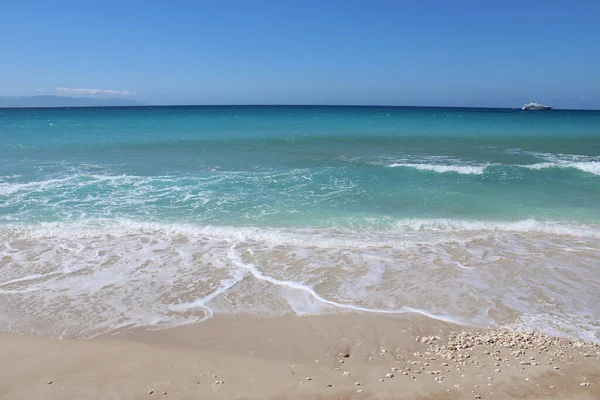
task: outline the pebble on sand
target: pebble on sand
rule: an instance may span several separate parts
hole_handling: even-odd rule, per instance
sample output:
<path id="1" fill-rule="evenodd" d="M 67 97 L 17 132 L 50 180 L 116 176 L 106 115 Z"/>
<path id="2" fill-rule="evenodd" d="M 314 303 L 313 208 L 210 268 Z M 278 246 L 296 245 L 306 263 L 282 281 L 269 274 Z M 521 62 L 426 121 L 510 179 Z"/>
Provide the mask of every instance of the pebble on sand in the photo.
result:
<path id="1" fill-rule="evenodd" d="M 53 381 L 48 381 L 47 384 L 49 384 L 49 385 L 53 383 Z"/>
<path id="2" fill-rule="evenodd" d="M 148 395 L 152 395 L 154 392 L 155 391 L 151 390 L 148 392 Z"/>
<path id="3" fill-rule="evenodd" d="M 386 378 L 393 378 L 394 376 L 395 375 L 391 373 L 387 373 L 386 376 Z"/>

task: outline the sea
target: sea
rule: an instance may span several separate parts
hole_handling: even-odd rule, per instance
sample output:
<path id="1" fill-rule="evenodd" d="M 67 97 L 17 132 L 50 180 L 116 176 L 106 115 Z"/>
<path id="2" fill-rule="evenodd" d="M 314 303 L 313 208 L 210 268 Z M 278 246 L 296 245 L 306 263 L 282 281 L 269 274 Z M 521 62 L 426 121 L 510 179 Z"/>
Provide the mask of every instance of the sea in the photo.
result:
<path id="1" fill-rule="evenodd" d="M 600 342 L 600 111 L 526 111 L 507 109 L 311 106 L 162 107 L 0 109 L 0 330 L 56 337 L 90 338 L 135 329 L 163 329 L 204 321 L 216 315 L 253 315 L 258 317 L 356 312 L 396 315 L 419 314 L 472 327 L 508 327 Z"/>

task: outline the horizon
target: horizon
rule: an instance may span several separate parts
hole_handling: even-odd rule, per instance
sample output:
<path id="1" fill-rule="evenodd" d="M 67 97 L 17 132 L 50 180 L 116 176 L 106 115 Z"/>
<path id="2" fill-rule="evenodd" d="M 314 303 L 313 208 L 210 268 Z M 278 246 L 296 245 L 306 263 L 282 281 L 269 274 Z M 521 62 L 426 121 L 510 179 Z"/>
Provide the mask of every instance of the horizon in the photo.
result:
<path id="1" fill-rule="evenodd" d="M 483 106 L 432 105 L 419 105 L 399 104 L 395 105 L 383 104 L 327 104 L 309 103 L 287 104 L 266 103 L 262 104 L 257 103 L 251 104 L 202 104 L 192 103 L 170 104 L 133 102 L 130 104 L 69 105 L 21 106 L 2 105 L 0 102 L 0 109 L 58 109 L 81 108 L 140 108 L 163 107 L 362 107 L 385 108 L 420 108 L 465 109 L 486 109 L 509 110 L 521 110 L 521 107 Z M 0 96 L 0 100 L 15 99 L 33 99 L 42 97 L 47 98 L 56 98 L 70 100 L 88 100 L 99 101 L 122 100 L 122 98 L 114 97 L 97 98 L 84 96 L 80 97 L 51 95 L 38 95 L 34 96 Z M 552 110 L 561 111 L 600 111 L 600 108 L 563 108 L 553 107 Z"/>
<path id="2" fill-rule="evenodd" d="M 586 0 L 573 4 L 533 0 L 525 4 L 511 0 L 498 5 L 467 1 L 459 5 L 433 0 L 417 3 L 346 1 L 277 2 L 269 0 L 208 2 L 177 1 L 176 6 L 135 1 L 123 4 L 113 0 L 98 4 L 81 4 L 68 0 L 51 4 L 38 0 L 1 5 L 6 23 L 0 26 L 0 34 L 12 39 L 6 43 L 0 66 L 0 76 L 12 77 L 0 86 L 0 96 L 32 97 L 38 95 L 84 96 L 96 99 L 117 98 L 151 104 L 180 105 L 289 104 L 480 107 L 485 108 L 517 108 L 530 99 L 562 109 L 600 109 L 600 78 L 594 66 L 600 64 L 600 54 L 589 49 L 600 48 L 600 31 L 594 16 L 600 14 L 600 4 Z"/>

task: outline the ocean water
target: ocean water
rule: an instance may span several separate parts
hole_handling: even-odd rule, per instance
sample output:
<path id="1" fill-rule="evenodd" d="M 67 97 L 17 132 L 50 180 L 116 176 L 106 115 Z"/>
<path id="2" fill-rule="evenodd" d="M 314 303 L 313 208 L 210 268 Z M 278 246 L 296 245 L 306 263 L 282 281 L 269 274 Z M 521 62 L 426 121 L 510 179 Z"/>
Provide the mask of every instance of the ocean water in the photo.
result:
<path id="1" fill-rule="evenodd" d="M 348 310 L 394 314 L 415 312 L 472 326 L 513 326 L 600 341 L 600 111 L 523 112 L 519 110 L 368 107 L 229 107 L 76 108 L 72 109 L 0 109 L 0 330 L 64 337 L 92 337 L 138 327 L 161 329 L 205 320 L 216 314 L 301 315 Z"/>

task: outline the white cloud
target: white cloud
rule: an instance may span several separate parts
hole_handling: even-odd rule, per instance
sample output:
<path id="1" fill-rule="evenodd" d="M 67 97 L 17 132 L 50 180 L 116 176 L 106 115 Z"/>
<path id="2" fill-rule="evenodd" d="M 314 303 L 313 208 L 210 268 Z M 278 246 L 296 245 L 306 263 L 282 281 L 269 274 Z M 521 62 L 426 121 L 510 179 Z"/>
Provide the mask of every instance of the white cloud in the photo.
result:
<path id="1" fill-rule="evenodd" d="M 130 91 L 126 90 L 121 91 L 112 89 L 100 89 L 78 88 L 65 88 L 60 86 L 56 88 L 56 92 L 62 94 L 81 95 L 104 96 L 135 96 L 136 94 Z"/>
<path id="2" fill-rule="evenodd" d="M 44 89 L 37 89 L 37 92 L 42 93 L 46 92 L 45 91 Z"/>

